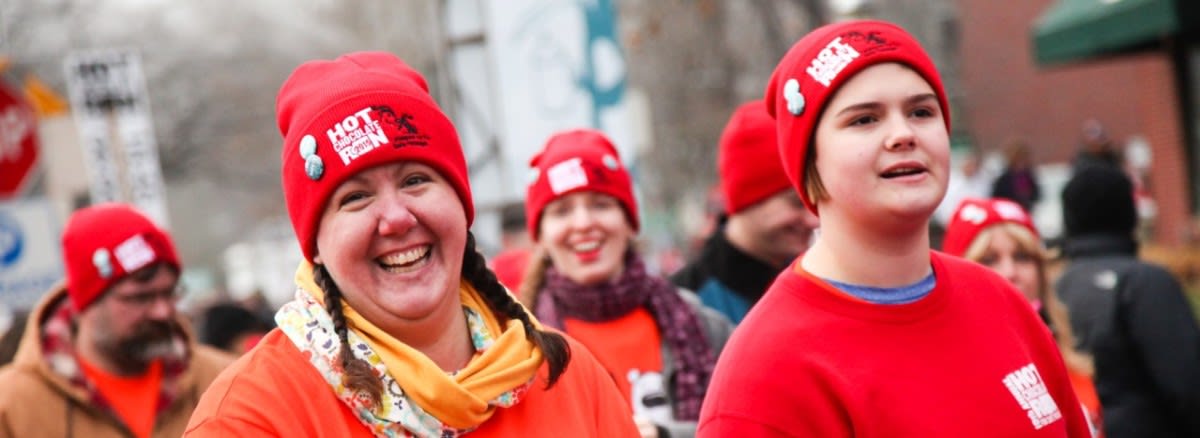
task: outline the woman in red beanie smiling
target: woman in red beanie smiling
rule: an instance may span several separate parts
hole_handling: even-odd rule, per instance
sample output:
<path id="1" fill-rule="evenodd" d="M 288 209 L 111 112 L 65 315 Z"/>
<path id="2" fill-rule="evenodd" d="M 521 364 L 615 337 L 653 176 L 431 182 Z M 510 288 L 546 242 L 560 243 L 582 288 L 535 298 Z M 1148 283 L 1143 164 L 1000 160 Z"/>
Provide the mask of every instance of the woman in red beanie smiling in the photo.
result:
<path id="1" fill-rule="evenodd" d="M 929 219 L 945 194 L 949 167 L 949 109 L 940 78 L 930 58 L 911 35 L 892 23 L 859 19 L 819 27 L 795 43 L 776 68 L 766 90 L 766 106 L 775 119 L 783 167 L 807 206 L 819 217 L 821 232 L 809 250 L 783 272 L 741 323 L 717 364 L 701 415 L 698 435 L 706 437 L 1089 437 L 1089 430 L 1052 337 L 1027 303 L 1008 282 L 982 266 L 930 250 Z"/>
<path id="2" fill-rule="evenodd" d="M 586 349 L 542 327 L 494 278 L 468 230 L 474 215 L 464 156 L 454 127 L 432 99 L 422 76 L 390 53 L 364 52 L 301 64 L 284 83 L 277 98 L 277 118 L 283 138 L 283 185 L 289 213 L 305 259 L 296 273 L 297 294 L 275 316 L 279 326 L 223 374 L 204 395 L 189 425 L 188 436 L 426 437 L 485 436 L 631 436 L 636 431 L 612 381 Z"/>
<path id="3" fill-rule="evenodd" d="M 597 130 L 578 129 L 561 132 L 550 137 L 542 152 L 531 160 L 533 176 L 527 191 L 526 217 L 530 235 L 540 249 L 530 261 L 536 265 L 522 283 L 522 297 L 543 323 L 563 330 L 589 348 L 611 374 L 631 404 L 642 436 L 688 437 L 694 435 L 695 423 L 712 367 L 732 328 L 728 320 L 713 310 L 704 307 L 692 293 L 682 293 L 666 280 L 649 274 L 633 245 L 639 222 L 631 178 L 611 141 Z"/>
<path id="4" fill-rule="evenodd" d="M 1092 357 L 1079 351 L 1074 347 L 1076 343 L 1066 306 L 1058 297 L 1048 278 L 1046 256 L 1041 238 L 1028 213 L 1021 205 L 1008 199 L 996 198 L 983 199 L 967 198 L 961 202 L 949 220 L 943 244 L 943 251 L 985 265 L 1015 285 L 1051 330 L 1066 364 L 1076 394 L 1085 408 L 1094 435 L 1100 437 L 1100 404 L 1092 379 L 1095 370 Z"/>

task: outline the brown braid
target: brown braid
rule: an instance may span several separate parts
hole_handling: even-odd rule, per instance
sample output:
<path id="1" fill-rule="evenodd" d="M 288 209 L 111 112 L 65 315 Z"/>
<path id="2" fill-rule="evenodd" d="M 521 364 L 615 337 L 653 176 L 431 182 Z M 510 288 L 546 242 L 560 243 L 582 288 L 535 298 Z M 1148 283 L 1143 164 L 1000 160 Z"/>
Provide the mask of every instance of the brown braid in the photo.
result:
<path id="1" fill-rule="evenodd" d="M 485 258 L 476 250 L 474 234 L 468 232 L 461 275 L 476 288 L 494 313 L 512 319 L 519 319 L 525 328 L 527 338 L 541 350 L 549 365 L 547 389 L 555 383 L 570 361 L 570 349 L 565 339 L 559 334 L 554 332 L 539 330 L 533 325 L 531 317 L 525 310 L 507 291 L 488 267 Z"/>
<path id="2" fill-rule="evenodd" d="M 333 322 L 334 328 L 340 340 L 339 356 L 345 377 L 345 386 L 357 393 L 365 393 L 370 400 L 372 409 L 381 403 L 383 388 L 382 382 L 368 362 L 354 356 L 348 343 L 348 329 L 341 304 L 341 293 L 338 287 L 323 265 L 317 265 L 314 269 L 314 281 L 325 293 L 324 305 Z"/>
<path id="3" fill-rule="evenodd" d="M 519 298 L 526 307 L 532 311 L 536 311 L 536 303 L 541 289 L 545 281 L 545 274 L 547 269 L 551 264 L 548 254 L 548 251 L 539 245 L 533 251 L 530 255 L 528 265 L 525 271 L 519 288 L 517 293 Z"/>

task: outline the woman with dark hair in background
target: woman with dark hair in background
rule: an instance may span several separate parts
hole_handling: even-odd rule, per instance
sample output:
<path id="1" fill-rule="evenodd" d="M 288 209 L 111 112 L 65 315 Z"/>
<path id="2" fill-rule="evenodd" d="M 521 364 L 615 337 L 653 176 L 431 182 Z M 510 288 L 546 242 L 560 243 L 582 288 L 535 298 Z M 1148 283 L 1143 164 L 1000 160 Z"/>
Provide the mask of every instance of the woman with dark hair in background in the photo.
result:
<path id="1" fill-rule="evenodd" d="M 237 355 L 241 355 L 253 348 L 262 337 L 273 328 L 272 322 L 263 320 L 257 315 L 241 305 L 230 303 L 217 303 L 207 308 L 200 317 L 199 326 L 199 336 L 201 342 Z"/>

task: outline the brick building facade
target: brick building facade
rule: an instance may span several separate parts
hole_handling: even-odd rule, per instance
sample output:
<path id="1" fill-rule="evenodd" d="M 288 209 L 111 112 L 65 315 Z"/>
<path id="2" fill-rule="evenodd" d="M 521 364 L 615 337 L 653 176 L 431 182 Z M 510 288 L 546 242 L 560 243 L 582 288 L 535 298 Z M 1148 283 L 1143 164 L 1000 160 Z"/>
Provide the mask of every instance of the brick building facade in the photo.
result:
<path id="1" fill-rule="evenodd" d="M 1152 236 L 1154 243 L 1172 246 L 1184 243 L 1189 233 L 1191 221 L 1187 149 L 1178 89 L 1171 60 L 1166 51 L 1149 51 L 1121 57 L 1082 62 L 1056 67 L 1039 67 L 1034 62 L 1030 29 L 1038 18 L 1055 0 L 1004 2 L 988 0 L 958 0 L 961 46 L 960 66 L 961 105 L 956 111 L 969 127 L 973 142 L 986 151 L 997 151 L 1009 139 L 1022 138 L 1032 146 L 1034 162 L 1041 164 L 1068 163 L 1077 152 L 1083 120 L 1094 118 L 1102 122 L 1111 136 L 1120 146 L 1135 135 L 1148 141 L 1153 159 L 1146 185 L 1158 208 Z M 1044 193 L 1048 197 L 1058 197 L 1059 193 Z"/>

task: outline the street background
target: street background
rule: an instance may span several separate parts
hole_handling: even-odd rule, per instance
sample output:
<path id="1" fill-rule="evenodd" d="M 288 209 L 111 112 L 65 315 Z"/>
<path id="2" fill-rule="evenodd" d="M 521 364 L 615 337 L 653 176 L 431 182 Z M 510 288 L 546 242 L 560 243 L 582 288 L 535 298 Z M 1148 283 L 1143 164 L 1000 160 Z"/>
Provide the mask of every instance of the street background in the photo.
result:
<path id="1" fill-rule="evenodd" d="M 768 75 L 791 43 L 821 23 L 855 17 L 876 17 L 900 23 L 924 43 L 942 73 L 951 100 L 955 164 L 978 150 L 985 172 L 999 173 L 1006 165 L 1006 148 L 1016 139 L 1027 144 L 1043 195 L 1033 209 L 1039 230 L 1052 241 L 1062 232 L 1057 193 L 1065 182 L 1086 121 L 1095 119 L 1121 151 L 1131 174 L 1139 179 L 1145 255 L 1166 263 L 1191 286 L 1200 272 L 1197 244 L 1197 89 L 1200 55 L 1195 36 L 1200 14 L 1177 1 L 1036 0 L 1017 2 L 978 0 L 359 0 L 261 0 L 242 2 L 139 0 L 7 0 L 0 4 L 0 74 L 6 87 L 25 99 L 28 112 L 0 113 L 0 172 L 16 175 L 25 126 L 36 134 L 37 160 L 0 203 L 0 302 L 11 308 L 27 308 L 60 274 L 57 234 L 71 210 L 101 199 L 132 201 L 171 230 L 183 257 L 189 294 L 184 304 L 260 296 L 274 306 L 290 297 L 293 271 L 300 258 L 286 215 L 280 185 L 280 139 L 274 118 L 274 95 L 289 72 L 301 62 L 363 49 L 394 52 L 428 77 L 433 92 L 463 134 L 479 216 L 474 229 L 488 255 L 500 249 L 500 210 L 523 196 L 526 162 L 551 131 L 589 125 L 609 132 L 632 167 L 643 212 L 643 241 L 654 269 L 667 273 L 681 265 L 713 224 L 716 141 L 729 115 L 740 102 L 760 97 Z M 1172 4 L 1175 21 L 1126 23 L 1119 20 L 1127 4 Z M 1075 17 L 1092 7 L 1118 18 L 1095 25 Z M 1085 32 L 1068 41 L 1095 42 L 1090 46 L 1065 46 L 1054 39 L 1064 32 Z M 1152 26 L 1148 37 L 1135 33 L 1139 26 Z"/>

